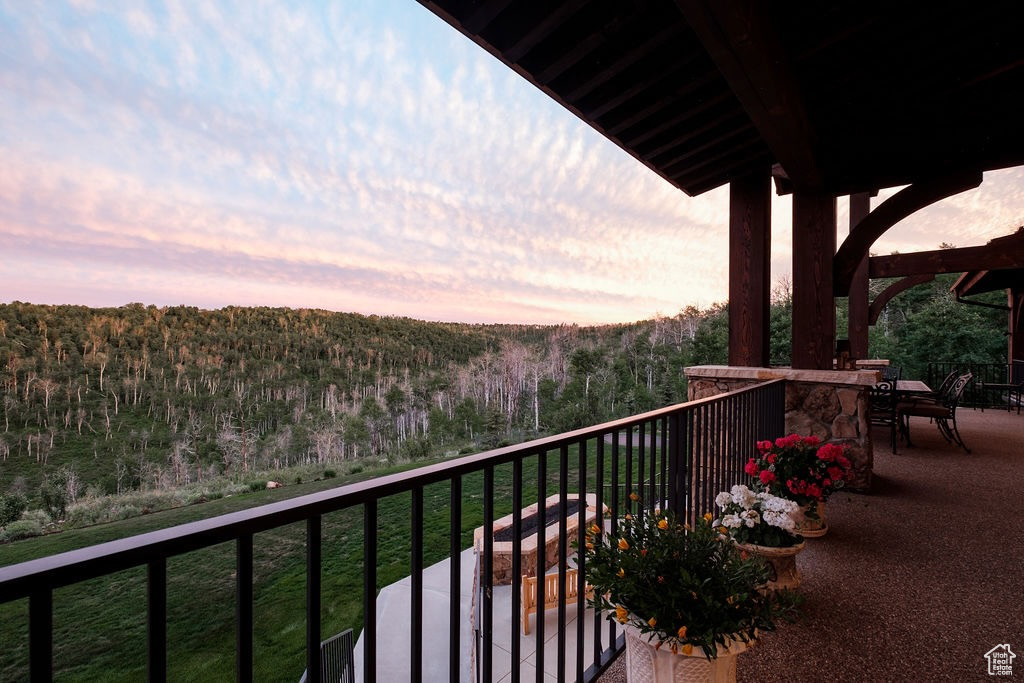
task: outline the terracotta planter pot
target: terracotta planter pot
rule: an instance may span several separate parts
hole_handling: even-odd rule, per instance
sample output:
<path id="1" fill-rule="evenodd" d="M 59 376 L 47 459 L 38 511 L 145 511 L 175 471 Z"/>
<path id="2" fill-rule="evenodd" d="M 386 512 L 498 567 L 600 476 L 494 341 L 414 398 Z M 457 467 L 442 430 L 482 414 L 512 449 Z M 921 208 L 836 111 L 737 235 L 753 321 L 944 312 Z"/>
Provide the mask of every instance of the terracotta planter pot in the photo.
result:
<path id="1" fill-rule="evenodd" d="M 816 538 L 825 535 L 828 531 L 828 526 L 825 514 L 825 505 L 823 501 L 802 506 L 801 510 L 804 514 L 804 519 L 798 523 L 796 531 L 798 533 L 806 538 Z M 817 519 L 812 518 L 807 516 L 816 505 L 816 511 Z"/>
<path id="2" fill-rule="evenodd" d="M 694 648 L 690 655 L 672 653 L 668 647 L 655 648 L 658 640 L 648 641 L 647 636 L 634 627 L 627 624 L 623 626 L 626 642 L 626 683 L 669 683 L 684 682 L 719 683 L 736 683 L 736 660 L 739 655 L 753 645 L 755 641 L 745 643 L 740 640 L 733 640 L 728 648 L 719 647 L 716 659 L 707 660 L 702 648 Z"/>
<path id="3" fill-rule="evenodd" d="M 770 590 L 795 589 L 800 585 L 801 577 L 796 565 L 796 556 L 805 548 L 805 542 L 796 545 L 787 547 L 772 547 L 753 544 L 737 543 L 737 547 L 751 554 L 757 555 L 765 559 L 771 570 L 770 578 L 766 587 Z"/>

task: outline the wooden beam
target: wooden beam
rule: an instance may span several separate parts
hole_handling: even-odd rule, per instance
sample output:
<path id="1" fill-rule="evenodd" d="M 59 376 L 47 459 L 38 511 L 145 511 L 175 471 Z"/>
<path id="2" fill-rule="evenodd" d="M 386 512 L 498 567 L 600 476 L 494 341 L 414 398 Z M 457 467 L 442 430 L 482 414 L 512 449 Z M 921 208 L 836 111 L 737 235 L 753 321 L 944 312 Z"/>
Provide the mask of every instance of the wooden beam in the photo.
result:
<path id="1" fill-rule="evenodd" d="M 911 275 L 965 272 L 977 270 L 994 270 L 1024 268 L 1024 239 L 1019 240 L 1009 240 L 983 246 L 948 249 L 873 257 L 869 258 L 869 277 L 874 278 L 899 277 Z"/>
<path id="2" fill-rule="evenodd" d="M 1024 360 L 1024 290 L 1017 288 L 1011 288 L 1006 291 L 1008 296 L 1009 314 L 1008 360 L 1011 364 L 1015 360 Z"/>
<path id="3" fill-rule="evenodd" d="M 730 182 L 729 317 L 729 365 L 736 366 L 767 367 L 769 360 L 770 310 L 770 263 L 771 237 L 770 166 L 765 164 L 762 172 L 750 174 Z"/>
<path id="4" fill-rule="evenodd" d="M 797 190 L 793 196 L 793 284 L 792 367 L 800 369 L 832 370 L 833 366 L 835 331 L 835 308 L 832 287 L 833 280 L 832 267 L 836 241 L 836 200 L 834 196 Z"/>
<path id="5" fill-rule="evenodd" d="M 854 273 L 848 293 L 848 318 L 847 333 L 850 346 L 850 356 L 855 359 L 867 359 L 869 343 L 869 299 L 866 253 Z M 852 235 L 858 225 L 866 219 L 870 212 L 870 193 L 858 193 L 849 197 L 849 214 L 850 234 Z"/>
<path id="6" fill-rule="evenodd" d="M 934 275 L 916 275 L 904 278 L 892 284 L 880 293 L 872 302 L 870 306 L 868 319 L 870 325 L 875 325 L 881 312 L 889 301 L 898 294 L 912 287 L 935 280 Z"/>
<path id="7" fill-rule="evenodd" d="M 558 28 L 570 17 L 586 5 L 588 0 L 569 0 L 559 4 L 554 10 L 544 10 L 543 19 L 513 27 L 508 34 L 517 38 L 516 42 L 503 50 L 499 57 L 511 64 L 517 63 L 521 59 Z M 425 4 L 429 6 L 435 4 L 427 0 Z M 529 81 L 533 78 L 524 72 Z M 476 39 L 474 35 L 470 35 L 471 39 Z"/>
<path id="8" fill-rule="evenodd" d="M 777 160 L 781 164 L 796 187 L 811 191 L 819 191 L 825 186 L 825 177 L 815 153 L 815 136 L 807 112 L 804 94 L 799 87 L 779 38 L 773 30 L 769 4 L 752 0 L 676 0 L 678 6 Z"/>
<path id="9" fill-rule="evenodd" d="M 475 11 L 470 14 L 464 23 L 465 30 L 469 33 L 477 34 L 483 31 L 491 22 L 496 17 L 510 5 L 512 4 L 512 0 L 491 0 L 491 1 L 477 4 Z"/>
<path id="10" fill-rule="evenodd" d="M 617 57 L 614 62 L 603 64 L 601 69 L 595 72 L 587 79 L 577 83 L 565 91 L 564 97 L 566 101 L 575 102 L 588 95 L 596 89 L 603 86 L 658 50 L 665 44 L 678 38 L 681 32 L 680 24 L 669 24 L 643 42 Z"/>
<path id="11" fill-rule="evenodd" d="M 982 181 L 982 173 L 974 171 L 916 183 L 898 192 L 878 206 L 860 221 L 840 247 L 834 258 L 835 292 L 838 297 L 848 295 L 854 274 L 874 242 L 896 223 L 924 207 L 958 193 L 978 187 Z"/>

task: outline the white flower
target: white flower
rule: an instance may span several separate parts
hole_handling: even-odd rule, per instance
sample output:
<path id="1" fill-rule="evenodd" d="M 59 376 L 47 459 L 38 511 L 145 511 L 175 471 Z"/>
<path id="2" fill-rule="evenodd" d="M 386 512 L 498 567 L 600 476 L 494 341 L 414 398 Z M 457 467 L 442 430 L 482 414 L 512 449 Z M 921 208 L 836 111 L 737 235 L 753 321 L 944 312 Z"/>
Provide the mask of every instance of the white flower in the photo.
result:
<path id="1" fill-rule="evenodd" d="M 735 504 L 739 505 L 745 509 L 750 509 L 755 503 L 757 499 L 756 494 L 747 487 L 743 485 L 734 485 L 730 491 L 732 500 Z"/>
<path id="2" fill-rule="evenodd" d="M 736 528 L 741 526 L 742 522 L 739 516 L 732 514 L 723 516 L 721 521 L 721 525 L 727 528 Z"/>
<path id="3" fill-rule="evenodd" d="M 763 516 L 765 522 L 769 525 L 788 531 L 793 531 L 795 528 L 795 523 L 791 516 L 787 513 L 774 511 L 766 510 Z"/>
<path id="4" fill-rule="evenodd" d="M 729 492 L 725 492 L 723 491 L 716 496 L 715 503 L 717 506 L 723 509 L 731 502 L 732 502 L 732 498 Z"/>
<path id="5" fill-rule="evenodd" d="M 749 528 L 753 528 L 759 524 L 761 518 L 759 513 L 755 510 L 749 509 L 751 510 L 745 510 L 740 516 L 742 519 L 744 524 Z"/>

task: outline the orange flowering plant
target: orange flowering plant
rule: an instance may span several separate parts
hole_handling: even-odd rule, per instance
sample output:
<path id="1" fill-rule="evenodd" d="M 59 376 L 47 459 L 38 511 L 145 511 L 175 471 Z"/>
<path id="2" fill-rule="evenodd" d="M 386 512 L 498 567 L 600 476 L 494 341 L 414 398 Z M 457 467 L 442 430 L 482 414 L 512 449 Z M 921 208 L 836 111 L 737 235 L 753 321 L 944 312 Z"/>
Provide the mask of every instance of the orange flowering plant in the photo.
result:
<path id="1" fill-rule="evenodd" d="M 733 640 L 748 642 L 754 639 L 757 630 L 773 630 L 778 618 L 792 620 L 796 613 L 797 597 L 788 591 L 764 592 L 758 589 L 768 581 L 768 570 L 763 562 L 746 556 L 712 526 L 710 513 L 694 527 L 680 523 L 672 514 L 655 510 L 639 512 L 636 516 L 626 515 L 612 534 L 606 534 L 595 524 L 587 529 L 584 557 L 584 574 L 594 593 L 589 603 L 619 623 L 634 626 L 655 645 L 688 654 L 701 647 L 706 658 L 716 658 L 719 645 L 726 646 Z"/>

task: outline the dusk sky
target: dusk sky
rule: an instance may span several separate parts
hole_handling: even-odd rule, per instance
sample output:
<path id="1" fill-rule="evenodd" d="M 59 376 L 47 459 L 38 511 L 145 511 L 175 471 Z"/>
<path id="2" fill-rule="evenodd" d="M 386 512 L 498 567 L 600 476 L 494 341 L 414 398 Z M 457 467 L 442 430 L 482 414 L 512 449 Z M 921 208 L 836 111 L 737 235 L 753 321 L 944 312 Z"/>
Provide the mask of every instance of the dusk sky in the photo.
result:
<path id="1" fill-rule="evenodd" d="M 596 323 L 633 321 L 727 299 L 727 187 L 692 199 L 675 189 L 412 0 L 275 2 L 0 1 L 0 301 L 111 306 L 134 302 L 216 308 L 228 305 L 288 306 L 464 322 Z M 987 173 L 982 187 L 929 208 L 897 226 L 872 249 L 878 253 L 935 249 L 941 241 L 968 247 L 1011 232 L 1024 218 L 1024 169 Z M 773 198 L 773 280 L 790 271 L 789 198 Z M 846 201 L 840 200 L 840 233 L 847 231 Z"/>

